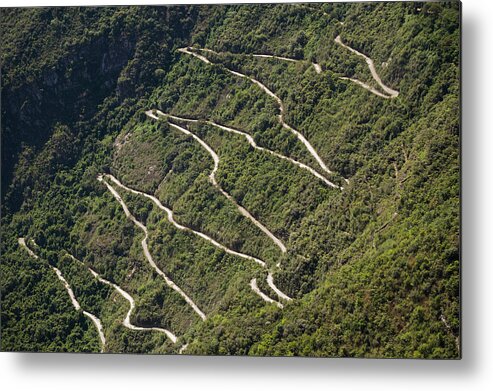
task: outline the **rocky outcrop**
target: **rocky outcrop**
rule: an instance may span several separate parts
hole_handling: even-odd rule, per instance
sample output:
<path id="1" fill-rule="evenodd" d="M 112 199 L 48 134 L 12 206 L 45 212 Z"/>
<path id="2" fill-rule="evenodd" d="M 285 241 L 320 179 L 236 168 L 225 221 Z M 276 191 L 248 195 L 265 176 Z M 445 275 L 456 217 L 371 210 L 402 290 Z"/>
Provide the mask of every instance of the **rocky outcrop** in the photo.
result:
<path id="1" fill-rule="evenodd" d="M 118 92 L 118 80 L 120 73 L 134 53 L 137 38 L 125 36 L 111 37 L 102 35 L 84 44 L 75 46 L 69 49 L 69 53 L 53 65 L 45 67 L 39 76 L 21 85 L 4 85 L 2 89 L 2 134 L 3 138 L 2 149 L 2 188 L 7 190 L 12 181 L 13 169 L 18 160 L 22 144 L 32 147 L 33 151 L 39 151 L 50 137 L 56 122 L 69 125 L 82 120 L 87 120 L 94 116 L 99 106 L 106 97 Z M 14 183 L 13 190 L 18 196 L 10 197 L 11 207 L 15 210 L 19 205 L 19 196 L 22 192 L 22 185 Z"/>

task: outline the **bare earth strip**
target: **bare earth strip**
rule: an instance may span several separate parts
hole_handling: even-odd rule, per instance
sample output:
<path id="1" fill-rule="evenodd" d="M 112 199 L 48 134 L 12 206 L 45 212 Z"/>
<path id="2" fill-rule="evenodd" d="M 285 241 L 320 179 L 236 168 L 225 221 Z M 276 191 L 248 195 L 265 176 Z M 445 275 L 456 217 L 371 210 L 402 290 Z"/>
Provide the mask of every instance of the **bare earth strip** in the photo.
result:
<path id="1" fill-rule="evenodd" d="M 256 280 L 256 278 L 255 278 L 250 281 L 250 285 L 251 289 L 265 301 L 276 305 L 280 308 L 282 309 L 283 307 L 284 306 L 280 303 L 274 300 L 261 291 L 258 287 Z"/>
<path id="2" fill-rule="evenodd" d="M 119 286 L 107 280 L 102 277 L 96 272 L 93 269 L 89 268 L 89 270 L 93 275 L 97 279 L 101 282 L 112 287 L 124 298 L 130 303 L 130 307 L 123 322 L 123 324 L 126 328 L 137 331 L 156 331 L 164 333 L 173 343 L 177 343 L 177 337 L 173 333 L 166 329 L 155 327 L 142 327 L 133 325 L 130 320 L 131 315 L 135 308 L 135 302 L 131 295 Z"/>
<path id="3" fill-rule="evenodd" d="M 386 97 L 391 99 L 396 98 L 399 94 L 399 92 L 385 85 L 382 81 L 376 70 L 373 60 L 364 54 L 348 46 L 342 42 L 340 35 L 335 38 L 335 42 L 355 54 L 365 59 L 366 62 L 374 79 L 381 88 L 390 96 Z M 365 88 L 367 88 L 364 83 L 360 82 L 358 83 Z M 348 79 L 352 81 L 355 81 L 355 79 Z"/>
<path id="4" fill-rule="evenodd" d="M 203 122 L 213 126 L 231 133 L 237 134 L 245 137 L 249 144 L 254 148 L 260 151 L 266 152 L 280 159 L 288 161 L 302 169 L 306 170 L 329 186 L 335 188 L 340 188 L 312 168 L 298 161 L 264 147 L 258 146 L 258 145 L 250 134 L 247 133 L 234 128 L 229 127 L 222 125 L 210 120 L 203 120 Z M 155 111 L 160 115 L 165 116 L 176 120 L 195 123 L 199 122 L 199 120 L 175 116 L 170 114 L 163 113 L 158 110 Z"/>
<path id="5" fill-rule="evenodd" d="M 284 61 L 293 62 L 303 62 L 303 60 L 300 60 L 286 57 L 268 54 L 253 54 L 247 53 L 249 54 L 242 54 L 247 56 L 249 55 L 253 57 L 262 58 L 276 59 Z M 322 71 L 321 67 L 319 64 L 311 62 L 310 64 L 314 67 L 316 73 L 320 74 Z M 198 49 L 200 50 L 212 53 L 218 55 L 221 54 L 217 52 L 210 49 L 204 48 L 202 49 Z M 178 49 L 183 52 L 185 52 L 181 49 Z"/>
<path id="6" fill-rule="evenodd" d="M 263 84 L 257 80 L 248 76 L 225 67 L 225 70 L 234 75 L 239 77 L 248 79 L 253 83 L 260 87 L 263 91 L 276 100 L 280 109 L 280 114 L 278 115 L 278 119 L 281 125 L 293 133 L 305 146 L 310 153 L 315 159 L 322 169 L 324 171 L 328 174 L 334 174 L 328 168 L 311 144 L 309 142 L 300 132 L 289 125 L 284 121 L 283 117 L 285 109 L 282 100 Z M 191 47 L 178 49 L 180 52 L 191 55 L 208 64 L 212 64 L 212 62 L 205 57 L 190 50 L 193 49 Z M 200 50 L 209 51 L 211 50 L 197 49 Z"/>
<path id="7" fill-rule="evenodd" d="M 72 304 L 77 311 L 82 309 L 71 287 L 67 281 L 63 276 L 59 269 L 51 265 L 49 265 L 56 274 L 58 278 L 64 286 L 70 298 Z M 101 352 L 104 352 L 106 341 L 103 330 L 102 324 L 99 318 L 93 314 L 87 311 L 83 310 L 83 314 L 91 320 L 94 324 L 97 330 L 102 345 Z M 18 242 L 20 246 L 26 249 L 29 255 L 36 259 L 40 258 L 28 247 L 26 243 L 25 238 L 18 238 Z"/>
<path id="8" fill-rule="evenodd" d="M 287 301 L 291 301 L 292 300 L 289 296 L 285 295 L 282 291 L 280 291 L 274 283 L 273 279 L 273 275 L 269 272 L 268 274 L 267 281 L 268 284 L 275 293 L 281 298 Z"/>
<path id="9" fill-rule="evenodd" d="M 104 183 L 114 197 L 121 205 L 126 216 L 144 232 L 145 236 L 141 243 L 144 255 L 155 271 L 165 280 L 166 284 L 178 293 L 205 322 L 206 316 L 187 294 L 170 279 L 155 263 L 148 248 L 148 232 L 147 227 L 136 219 L 130 212 L 127 206 L 117 191 L 104 179 L 103 175 L 99 175 L 97 179 Z M 170 126 L 179 131 L 194 138 L 212 156 L 214 167 L 209 176 L 211 183 L 230 201 L 236 206 L 240 213 L 251 221 L 260 229 L 280 248 L 283 253 L 287 251 L 285 245 L 276 236 L 240 205 L 218 184 L 215 175 L 219 166 L 220 159 L 216 152 L 203 140 L 191 131 L 176 124 L 169 122 Z M 258 258 L 232 250 L 221 244 L 205 234 L 179 224 L 174 219 L 172 211 L 164 206 L 155 196 L 132 189 L 124 185 L 112 175 L 104 175 L 120 187 L 130 192 L 144 196 L 153 201 L 156 206 L 167 213 L 169 222 L 179 229 L 193 233 L 217 247 L 230 254 L 246 259 L 252 260 L 266 269 L 266 263 Z M 283 118 L 285 111 L 283 101 L 262 83 L 253 78 L 225 67 L 226 71 L 236 76 L 250 80 L 276 101 L 280 110 L 278 117 L 279 122 L 283 127 L 291 132 L 304 144 L 306 148 L 326 174 L 334 174 L 328 168 L 308 140 L 297 130 L 286 123 Z M 394 99 L 400 93 L 384 84 L 377 72 L 373 60 L 364 54 L 348 46 L 342 42 L 341 37 L 337 35 L 335 42 L 365 60 L 375 81 L 386 94 L 355 78 L 339 77 L 343 80 L 348 80 L 366 89 L 372 93 L 384 99 Z M 266 148 L 258 146 L 252 136 L 245 132 L 216 123 L 211 120 L 203 120 L 203 122 L 228 132 L 243 136 L 253 148 L 270 154 L 293 164 L 309 172 L 329 186 L 343 190 L 311 167 L 286 156 Z M 135 302 L 131 295 L 119 286 L 103 278 L 95 271 L 88 267 L 92 275 L 99 281 L 114 288 L 119 294 L 129 302 L 130 306 L 122 325 L 132 330 L 141 331 L 157 331 L 165 334 L 174 344 L 178 339 L 171 331 L 157 327 L 140 327 L 131 323 L 130 319 L 135 307 Z M 58 268 L 49 265 L 63 284 L 70 298 L 73 307 L 78 311 L 81 307 L 71 287 Z M 92 313 L 82 310 L 82 313 L 92 321 L 98 332 L 102 347 L 101 352 L 105 350 L 106 341 L 101 320 Z M 282 309 L 284 305 L 273 299 L 259 289 L 256 277 L 250 281 L 250 288 L 264 301 L 275 305 Z M 179 117 L 164 113 L 158 110 L 148 110 L 145 115 L 158 121 L 162 117 L 189 122 L 199 122 L 199 120 Z M 272 273 L 268 272 L 267 283 L 280 299 L 287 301 L 293 300 L 276 287 Z M 194 51 L 189 47 L 177 49 L 181 52 L 193 56 L 208 64 L 214 64 L 206 57 Z M 251 56 L 261 58 L 268 58 L 291 62 L 303 62 L 300 60 L 267 54 L 251 54 Z M 32 249 L 28 247 L 24 238 L 18 238 L 18 242 L 33 258 L 40 259 Z M 321 66 L 316 63 L 311 63 L 318 75 L 322 72 Z M 195 49 L 205 52 L 220 54 L 209 49 Z M 188 347 L 186 343 L 180 349 L 180 354 Z M 448 325 L 442 315 L 441 320 L 449 330 Z M 74 260 L 81 262 L 69 254 Z"/>
<path id="10" fill-rule="evenodd" d="M 285 245 L 266 227 L 261 223 L 247 210 L 236 202 L 232 196 L 223 189 L 218 183 L 215 177 L 215 175 L 218 169 L 220 160 L 219 157 L 213 149 L 204 141 L 199 137 L 187 129 L 175 124 L 169 122 L 170 126 L 189 136 L 193 137 L 212 157 L 214 163 L 214 167 L 209 176 L 210 181 L 228 200 L 234 204 L 241 214 L 247 218 L 270 238 L 280 249 L 284 254 L 287 250 Z M 150 110 L 145 113 L 151 118 L 157 117 Z M 158 111 L 159 115 L 166 117 L 164 113 Z"/>
<path id="11" fill-rule="evenodd" d="M 253 261 L 255 262 L 264 268 L 266 268 L 266 263 L 262 260 L 258 258 L 232 250 L 203 233 L 184 226 L 176 222 L 173 215 L 173 211 L 162 204 L 155 196 L 129 187 L 120 182 L 117 178 L 110 174 L 105 174 L 105 176 L 118 186 L 123 189 L 132 193 L 143 196 L 149 199 L 160 209 L 166 212 L 169 222 L 179 229 L 185 231 L 190 232 L 205 240 L 229 254 Z M 283 299 L 290 301 L 292 299 L 277 288 L 274 283 L 272 276 L 270 285 L 272 284 L 276 293 L 280 292 Z"/>
<path id="12" fill-rule="evenodd" d="M 382 98 L 387 99 L 392 99 L 398 96 L 399 92 L 392 89 L 384 84 L 376 71 L 373 60 L 361 53 L 357 51 L 342 43 L 340 36 L 337 36 L 335 40 L 337 43 L 360 56 L 364 58 L 368 65 L 370 69 L 372 76 L 377 83 L 388 95 L 384 94 L 366 83 L 355 78 L 345 77 L 339 77 L 339 79 L 344 80 L 348 80 L 360 86 L 374 94 Z M 266 58 L 271 58 L 291 62 L 303 62 L 303 60 L 298 60 L 290 58 L 279 56 L 263 54 L 252 54 L 253 57 Z M 323 71 L 320 65 L 316 63 L 311 63 L 311 64 L 319 75 Z M 220 54 L 215 52 L 213 53 Z M 342 22 L 339 23 L 343 24 Z"/>
<path id="13" fill-rule="evenodd" d="M 303 60 L 299 60 L 280 56 L 264 54 L 250 54 L 254 57 L 263 58 L 269 58 L 276 59 L 284 61 L 293 62 L 303 62 Z M 323 71 L 320 65 L 316 63 L 311 62 L 310 64 L 313 66 L 317 74 L 319 74 Z"/>
<path id="14" fill-rule="evenodd" d="M 192 308 L 201 318 L 204 322 L 206 320 L 206 316 L 193 301 L 188 295 L 184 293 L 182 289 L 175 284 L 155 263 L 149 251 L 147 243 L 148 235 L 147 227 L 136 219 L 130 212 L 127 206 L 119 194 L 109 183 L 104 180 L 101 174 L 97 179 L 105 184 L 112 194 L 122 207 L 126 216 L 144 232 L 145 236 L 141 243 L 145 257 L 156 272 L 165 280 L 166 284 L 178 293 Z"/>
<path id="15" fill-rule="evenodd" d="M 372 93 L 384 99 L 392 99 L 398 96 L 399 92 L 392 89 L 384 84 L 376 71 L 373 60 L 354 49 L 344 44 L 339 35 L 335 40 L 339 45 L 364 58 L 367 63 L 372 75 L 372 76 L 377 83 L 388 95 L 384 94 L 368 84 L 355 78 L 345 77 L 338 77 L 342 80 L 348 80 L 358 85 Z M 303 60 L 299 60 L 291 58 L 280 56 L 265 54 L 250 54 L 251 56 L 261 58 L 269 58 L 292 62 L 306 62 Z M 312 62 L 311 64 L 319 75 L 323 71 L 320 65 Z M 199 50 L 213 53 L 217 55 L 222 54 L 209 49 L 197 49 Z M 187 53 L 186 51 L 182 50 L 182 52 Z M 206 57 L 201 56 L 201 59 Z"/>
<path id="16" fill-rule="evenodd" d="M 96 327 L 102 346 L 101 353 L 103 353 L 105 349 L 106 341 L 104 334 L 103 329 L 102 323 L 100 319 L 94 315 L 86 311 L 83 311 L 83 314 L 91 319 Z"/>
<path id="17" fill-rule="evenodd" d="M 120 286 L 105 279 L 98 273 L 78 259 L 73 256 L 72 254 L 68 253 L 69 256 L 75 261 L 86 267 L 95 278 L 99 281 L 114 288 L 117 292 L 129 302 L 130 308 L 123 322 L 124 327 L 132 330 L 141 331 L 156 331 L 160 332 L 165 333 L 170 340 L 176 344 L 177 338 L 174 334 L 167 330 L 162 328 L 154 327 L 141 327 L 133 325 L 130 321 L 131 315 L 135 307 L 135 302 L 131 295 L 127 292 L 123 290 Z"/>
<path id="18" fill-rule="evenodd" d="M 238 256 L 245 259 L 251 260 L 257 263 L 263 267 L 266 266 L 265 262 L 255 257 L 232 250 L 221 244 L 207 235 L 201 232 L 192 229 L 182 225 L 176 222 L 173 215 L 173 211 L 165 206 L 154 196 L 134 189 L 127 186 L 123 184 L 116 178 L 110 174 L 104 174 L 108 178 L 118 186 L 134 194 L 141 195 L 149 199 L 160 209 L 167 213 L 168 221 L 180 230 L 190 232 L 206 240 L 215 246 L 232 255 Z"/>
<path id="19" fill-rule="evenodd" d="M 454 337 L 456 346 L 458 353 L 460 353 L 460 340 L 459 336 L 455 336 L 450 325 L 448 323 L 446 319 L 442 313 L 440 316 L 440 319 L 449 333 Z"/>

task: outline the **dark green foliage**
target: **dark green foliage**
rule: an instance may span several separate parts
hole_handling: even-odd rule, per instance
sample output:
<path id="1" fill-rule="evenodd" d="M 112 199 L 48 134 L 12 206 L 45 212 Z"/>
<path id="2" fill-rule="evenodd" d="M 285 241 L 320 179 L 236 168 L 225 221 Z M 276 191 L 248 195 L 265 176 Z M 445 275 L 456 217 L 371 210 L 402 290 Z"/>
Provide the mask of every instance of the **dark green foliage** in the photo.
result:
<path id="1" fill-rule="evenodd" d="M 2 330 L 2 351 L 32 351 L 69 352 L 99 352 L 99 346 L 96 332 L 90 320 L 83 315 L 81 311 L 75 311 L 64 288 L 45 260 L 31 258 L 27 252 L 17 247 L 17 237 L 2 235 L 2 314 L 1 318 Z"/>

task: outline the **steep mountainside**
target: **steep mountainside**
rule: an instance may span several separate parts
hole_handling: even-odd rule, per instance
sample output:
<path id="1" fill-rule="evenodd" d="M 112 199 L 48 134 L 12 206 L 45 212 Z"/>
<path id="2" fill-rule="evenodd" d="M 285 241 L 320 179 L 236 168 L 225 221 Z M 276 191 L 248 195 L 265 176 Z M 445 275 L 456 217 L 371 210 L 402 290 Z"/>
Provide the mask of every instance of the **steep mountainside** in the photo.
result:
<path id="1" fill-rule="evenodd" d="M 155 7 L 2 9 L 2 111 L 1 348 L 10 350 L 377 357 L 456 358 L 460 356 L 459 248 L 460 180 L 460 3 L 405 3 L 350 3 Z"/>

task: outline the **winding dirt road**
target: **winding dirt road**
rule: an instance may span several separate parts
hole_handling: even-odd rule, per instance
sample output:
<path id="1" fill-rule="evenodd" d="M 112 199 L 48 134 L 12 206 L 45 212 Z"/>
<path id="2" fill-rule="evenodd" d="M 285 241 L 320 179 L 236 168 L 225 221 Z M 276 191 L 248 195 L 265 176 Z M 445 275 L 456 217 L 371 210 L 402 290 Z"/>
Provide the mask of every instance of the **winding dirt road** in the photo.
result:
<path id="1" fill-rule="evenodd" d="M 267 278 L 267 282 L 269 286 L 280 298 L 285 300 L 288 301 L 292 301 L 292 298 L 291 298 L 278 289 L 274 282 L 272 273 L 269 272 Z"/>
<path id="2" fill-rule="evenodd" d="M 386 93 L 383 93 L 366 83 L 355 78 L 347 77 L 338 77 L 342 80 L 348 80 L 358 85 L 372 93 L 384 99 L 395 99 L 399 94 L 399 92 L 385 85 L 382 81 L 375 68 L 373 60 L 367 56 L 343 43 L 340 35 L 335 38 L 335 42 L 359 56 L 364 58 L 370 70 L 372 76 L 377 83 Z M 306 62 L 303 60 L 299 60 L 291 58 L 280 56 L 265 54 L 251 54 L 251 56 L 261 58 L 269 58 L 292 62 Z M 319 75 L 323 71 L 320 65 L 312 62 L 311 64 Z M 203 51 L 213 53 L 219 56 L 221 53 L 208 49 L 196 49 Z M 207 60 L 207 64 L 212 64 L 206 57 L 198 55 L 196 57 L 200 58 L 203 61 Z M 194 55 L 194 52 L 191 52 L 185 49 L 180 49 L 181 52 Z M 342 25 L 345 23 L 341 22 L 339 23 Z"/>
<path id="3" fill-rule="evenodd" d="M 206 320 L 206 316 L 193 301 L 189 296 L 184 293 L 182 289 L 175 284 L 155 263 L 149 251 L 147 243 L 148 237 L 148 232 L 147 227 L 136 219 L 130 212 L 127 206 L 117 191 L 104 179 L 102 175 L 99 175 L 97 179 L 104 183 L 114 197 L 121 205 L 127 218 L 128 218 L 146 234 L 141 242 L 144 254 L 146 258 L 154 270 L 165 280 L 166 284 L 178 293 L 191 307 L 201 318 L 204 322 Z"/>
<path id="4" fill-rule="evenodd" d="M 292 62 L 296 63 L 297 62 L 307 62 L 311 64 L 314 68 L 316 72 L 316 73 L 321 74 L 322 70 L 320 65 L 316 63 L 306 61 L 280 56 L 268 54 L 264 54 L 247 53 L 242 55 L 255 57 L 260 58 L 276 59 L 284 61 Z M 218 55 L 222 54 L 220 53 L 215 51 L 207 48 L 202 48 L 204 49 L 197 49 L 199 50 L 211 53 Z M 182 49 L 178 49 L 180 52 L 187 53 L 183 47 Z M 206 60 L 210 63 L 210 62 L 207 58 Z"/>
<path id="5" fill-rule="evenodd" d="M 26 250 L 30 256 L 36 259 L 39 259 L 39 257 L 28 247 L 26 243 L 25 238 L 21 237 L 19 238 L 18 239 L 18 244 Z M 51 265 L 50 266 L 51 268 Z"/>
<path id="6" fill-rule="evenodd" d="M 391 99 L 395 97 L 391 95 L 387 95 L 383 93 L 366 83 L 355 78 L 345 77 L 339 77 L 339 79 L 344 80 L 348 80 L 360 86 L 374 94 L 382 98 L 387 99 Z M 277 56 L 267 55 L 254 54 L 253 57 L 273 58 L 286 61 L 293 62 L 301 62 L 304 60 L 297 60 L 289 58 Z M 319 75 L 323 71 L 320 65 L 316 63 L 311 63 L 314 68 Z M 342 44 L 339 38 L 338 44 Z M 343 24 L 342 22 L 339 23 Z M 395 91 L 398 94 L 399 93 Z M 379 79 L 381 82 L 380 78 Z"/>
<path id="7" fill-rule="evenodd" d="M 167 214 L 168 221 L 180 230 L 193 233 L 229 254 L 253 261 L 263 268 L 267 268 L 266 262 L 258 258 L 232 250 L 203 233 L 184 226 L 178 223 L 174 219 L 172 210 L 164 206 L 155 196 L 127 187 L 111 174 L 100 174 L 96 180 L 104 183 L 112 195 L 120 204 L 127 218 L 144 232 L 144 238 L 141 242 L 143 252 L 150 265 L 165 281 L 167 285 L 177 292 L 203 321 L 207 319 L 205 315 L 189 296 L 166 275 L 157 265 L 153 259 L 148 247 L 148 228 L 133 216 L 120 195 L 105 179 L 105 177 L 126 191 L 146 197 Z M 220 159 L 216 152 L 201 138 L 189 130 L 169 121 L 170 126 L 179 131 L 194 138 L 213 158 L 214 166 L 209 176 L 210 182 L 230 201 L 234 204 L 241 214 L 247 218 L 261 230 L 280 248 L 281 252 L 286 253 L 287 249 L 281 240 L 240 205 L 218 183 L 215 176 L 218 170 Z M 282 99 L 259 81 L 246 75 L 228 68 L 224 67 L 226 71 L 234 75 L 251 81 L 277 102 L 280 112 L 278 120 L 282 127 L 290 131 L 303 143 L 305 147 L 325 173 L 331 175 L 335 174 L 326 165 L 315 149 L 301 132 L 287 124 L 284 119 L 285 109 Z M 202 120 L 203 122 L 228 132 L 243 136 L 253 148 L 270 154 L 293 164 L 309 172 L 328 186 L 342 190 L 343 188 L 333 183 L 313 168 L 296 160 L 269 149 L 257 145 L 252 136 L 245 132 L 219 124 L 211 120 Z M 377 72 L 373 60 L 367 56 L 343 43 L 340 35 L 335 38 L 335 42 L 355 54 L 363 58 L 369 67 L 372 77 L 385 94 L 366 83 L 354 78 L 339 77 L 343 80 L 348 80 L 385 99 L 395 99 L 400 93 L 384 84 Z M 140 327 L 131 323 L 131 316 L 135 309 L 135 301 L 130 294 L 117 285 L 105 279 L 91 268 L 87 267 L 91 274 L 99 281 L 114 288 L 130 305 L 123 322 L 124 327 L 137 331 L 154 331 L 164 333 L 174 344 L 179 339 L 169 330 L 157 327 Z M 106 341 L 101 320 L 93 314 L 82 309 L 71 287 L 58 268 L 49 265 L 65 287 L 74 308 L 82 313 L 92 321 L 98 332 L 102 347 L 101 352 L 105 350 Z M 148 110 L 145 115 L 157 121 L 164 117 L 181 121 L 196 123 L 200 120 L 179 117 L 164 113 L 158 110 Z M 257 294 L 262 300 L 283 309 L 283 304 L 273 299 L 259 289 L 256 278 L 252 278 L 249 284 L 253 292 Z M 220 54 L 209 49 L 193 49 L 189 47 L 178 49 L 179 52 L 193 56 L 207 64 L 215 64 L 206 57 L 192 50 Z M 267 279 L 267 284 L 279 298 L 288 302 L 293 300 L 275 286 L 273 274 L 268 270 Z M 267 54 L 250 54 L 258 58 L 268 58 L 291 62 L 300 62 L 304 61 L 285 57 Z M 24 238 L 18 238 L 18 242 L 34 259 L 40 259 L 28 246 Z M 318 75 L 323 70 L 319 64 L 310 62 Z M 449 331 L 450 328 L 442 314 L 441 320 Z M 178 350 L 181 355 L 189 344 L 185 344 Z M 69 254 L 76 261 L 83 263 Z M 456 341 L 458 347 L 458 337 Z"/>
<path id="8" fill-rule="evenodd" d="M 62 272 L 57 268 L 55 266 L 49 265 L 51 269 L 55 272 L 58 278 L 64 286 L 70 298 L 71 302 L 73 306 L 77 311 L 81 310 L 81 307 L 70 285 L 67 281 L 63 276 Z M 92 321 L 96 328 L 102 345 L 101 352 L 104 352 L 106 341 L 103 330 L 102 324 L 100 319 L 93 314 L 87 311 L 82 310 L 82 313 Z M 19 245 L 25 249 L 32 258 L 39 259 L 38 255 L 33 252 L 26 244 L 25 238 L 21 237 L 18 240 Z"/>
<path id="9" fill-rule="evenodd" d="M 99 337 L 102 345 L 101 351 L 99 352 L 104 353 L 106 344 L 106 337 L 105 339 L 102 323 L 100 319 L 94 315 L 86 311 L 83 311 L 83 314 L 88 317 L 92 320 L 98 332 Z"/>
<path id="10" fill-rule="evenodd" d="M 397 95 L 393 96 L 394 95 L 387 95 L 381 92 L 375 88 L 366 83 L 355 78 L 345 77 L 339 77 L 340 80 L 348 80 L 360 86 L 374 94 L 382 98 L 387 99 L 392 99 L 398 95 L 398 91 L 394 91 Z M 303 60 L 297 60 L 289 58 L 278 56 L 257 54 L 253 54 L 254 57 L 269 58 L 273 58 L 285 61 L 294 62 L 303 62 Z M 319 75 L 323 71 L 320 65 L 316 63 L 311 63 L 314 68 Z M 340 44 L 342 44 L 339 38 L 339 41 L 335 40 Z M 379 79 L 381 83 L 381 81 L 379 77 L 377 83 Z"/>
<path id="11" fill-rule="evenodd" d="M 250 282 L 250 286 L 253 291 L 265 301 L 269 303 L 277 305 L 281 310 L 284 306 L 280 303 L 274 300 L 264 293 L 259 289 L 257 283 L 256 278 L 253 278 Z"/>
<path id="12" fill-rule="evenodd" d="M 123 189 L 134 194 L 143 196 L 149 199 L 160 209 L 166 212 L 168 220 L 170 223 L 180 230 L 192 233 L 207 241 L 216 247 L 219 248 L 229 254 L 253 261 L 258 264 L 263 268 L 267 268 L 266 262 L 258 258 L 232 250 L 203 233 L 177 223 L 173 215 L 173 211 L 162 204 L 155 196 L 129 187 L 120 182 L 117 178 L 110 174 L 103 174 L 105 176 L 118 186 Z M 269 271 L 268 280 L 269 286 L 271 286 L 276 293 L 282 298 L 288 301 L 293 300 L 276 287 L 271 274 Z M 270 276 L 270 283 L 269 280 L 269 274 Z"/>
<path id="13" fill-rule="evenodd" d="M 217 181 L 215 175 L 219 167 L 220 158 L 216 153 L 206 142 L 189 130 L 170 122 L 168 122 L 170 126 L 179 131 L 194 138 L 211 156 L 215 165 L 209 176 L 209 180 L 229 201 L 233 203 L 241 214 L 247 218 L 270 238 L 280 249 L 285 254 L 287 250 L 284 244 L 266 227 L 261 223 L 247 210 L 236 202 L 233 197 L 222 188 Z M 150 109 L 146 114 L 151 118 L 155 118 L 155 116 Z M 157 111 L 158 115 L 166 117 L 164 113 Z"/>
<path id="14" fill-rule="evenodd" d="M 162 328 L 154 327 L 142 327 L 131 324 L 130 319 L 132 313 L 135 307 L 135 301 L 128 292 L 124 291 L 120 286 L 105 279 L 98 273 L 88 266 L 83 262 L 76 258 L 71 254 L 67 252 L 68 255 L 75 261 L 87 268 L 92 275 L 99 281 L 114 288 L 117 292 L 129 302 L 130 308 L 123 322 L 124 327 L 128 328 L 132 330 L 141 331 L 149 331 L 151 330 L 160 332 L 165 333 L 170 340 L 176 344 L 177 338 L 174 334 L 167 330 Z"/>
<path id="15" fill-rule="evenodd" d="M 110 174 L 106 174 L 104 175 L 121 188 L 134 194 L 141 195 L 149 199 L 160 209 L 166 212 L 168 220 L 173 225 L 180 230 L 190 232 L 202 238 L 209 242 L 213 245 L 230 254 L 246 259 L 251 260 L 257 263 L 262 267 L 266 267 L 266 263 L 258 258 L 245 254 L 232 250 L 221 244 L 212 238 L 207 235 L 203 233 L 182 225 L 177 222 L 174 218 L 172 210 L 166 207 L 154 196 L 129 187 L 121 183 L 117 178 Z"/>
<path id="16" fill-rule="evenodd" d="M 123 322 L 123 324 L 126 328 L 137 331 L 155 331 L 163 333 L 174 343 L 177 343 L 177 338 L 173 333 L 166 329 L 155 327 L 142 327 L 133 325 L 130 320 L 132 314 L 135 308 L 135 302 L 131 295 L 124 290 L 119 286 L 107 280 L 102 277 L 95 271 L 91 268 L 88 268 L 92 275 L 100 282 L 110 286 L 116 290 L 119 294 L 129 302 L 130 307 Z"/>
<path id="17" fill-rule="evenodd" d="M 259 58 L 269 58 L 276 59 L 284 61 L 293 62 L 304 62 L 303 60 L 299 60 L 285 57 L 281 56 L 272 55 L 264 54 L 251 54 L 251 56 Z M 314 68 L 317 74 L 319 74 L 323 71 L 320 65 L 316 63 L 310 62 L 310 63 Z"/>
<path id="18" fill-rule="evenodd" d="M 373 60 L 364 54 L 350 47 L 343 43 L 340 34 L 335 38 L 335 42 L 353 53 L 363 58 L 366 62 L 370 70 L 371 74 L 373 78 L 382 89 L 384 91 L 389 95 L 383 97 L 391 99 L 398 97 L 399 92 L 385 85 L 382 81 L 376 70 Z M 347 78 L 345 79 L 350 80 L 369 90 L 375 94 L 374 90 L 365 83 L 359 81 L 355 79 Z M 382 96 L 382 94 L 378 94 L 376 95 Z"/>
<path id="19" fill-rule="evenodd" d="M 226 131 L 232 133 L 240 135 L 246 138 L 249 144 L 254 148 L 260 151 L 265 152 L 284 160 L 288 161 L 293 164 L 302 169 L 306 170 L 329 186 L 335 188 L 340 188 L 336 185 L 312 168 L 296 160 L 271 150 L 267 148 L 262 147 L 257 144 L 251 135 L 247 133 L 234 128 L 229 127 L 222 125 L 210 120 L 203 120 L 203 122 L 210 125 Z M 197 123 L 200 122 L 199 120 L 175 116 L 170 114 L 164 113 L 156 109 L 156 111 L 159 115 L 169 117 L 169 118 L 185 122 Z"/>
<path id="20" fill-rule="evenodd" d="M 386 95 L 366 83 L 354 78 L 344 77 L 339 77 L 339 79 L 344 80 L 348 80 L 360 86 L 374 94 L 382 98 L 387 99 L 392 99 L 392 97 L 388 95 Z"/>
<path id="21" fill-rule="evenodd" d="M 284 105 L 281 99 L 263 84 L 259 81 L 253 78 L 225 67 L 223 69 L 236 76 L 247 79 L 261 88 L 263 91 L 276 100 L 280 110 L 280 114 L 278 116 L 279 123 L 286 129 L 290 131 L 304 144 L 306 148 L 314 158 L 322 169 L 325 172 L 330 175 L 334 174 L 326 165 L 313 147 L 305 137 L 297 130 L 286 123 L 283 118 L 285 110 Z M 191 47 L 178 49 L 180 52 L 191 55 L 208 64 L 214 64 L 205 57 L 193 51 Z M 211 51 L 206 49 L 196 49 L 198 50 L 207 51 Z"/>
<path id="22" fill-rule="evenodd" d="M 359 52 L 354 49 L 348 47 L 347 45 L 343 44 L 339 35 L 336 39 L 336 42 L 346 48 L 350 49 L 352 52 L 364 57 L 370 69 L 372 76 L 375 80 L 389 96 L 383 93 L 366 83 L 355 78 L 345 77 L 339 77 L 339 79 L 344 80 L 348 80 L 360 86 L 374 94 L 382 98 L 387 99 L 392 99 L 398 96 L 399 92 L 394 90 L 387 86 L 383 84 L 381 79 L 377 73 L 375 68 L 374 63 L 371 59 Z M 252 57 L 268 58 L 272 58 L 285 61 L 294 62 L 304 62 L 304 60 L 298 60 L 290 58 L 280 56 L 261 54 L 253 54 Z M 323 71 L 320 65 L 312 62 L 311 64 L 319 75 Z M 345 23 L 341 22 L 339 23 L 343 25 Z M 219 53 L 213 52 L 217 54 Z"/>

